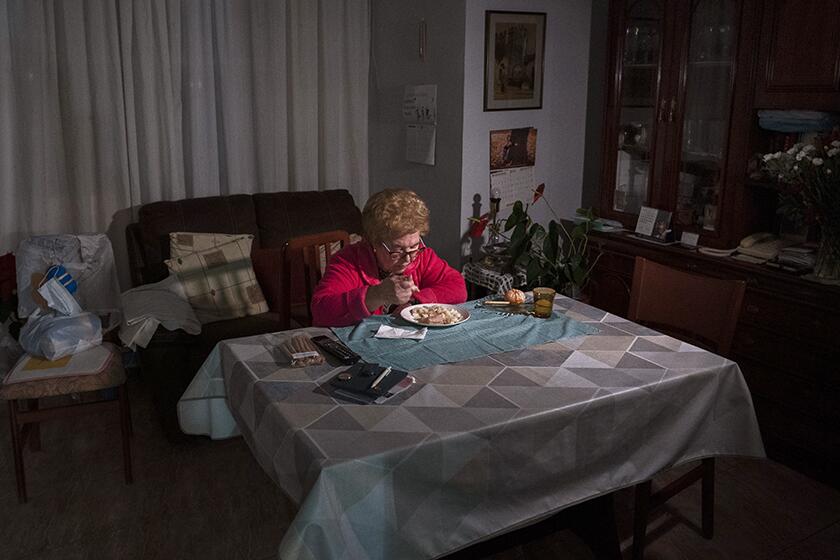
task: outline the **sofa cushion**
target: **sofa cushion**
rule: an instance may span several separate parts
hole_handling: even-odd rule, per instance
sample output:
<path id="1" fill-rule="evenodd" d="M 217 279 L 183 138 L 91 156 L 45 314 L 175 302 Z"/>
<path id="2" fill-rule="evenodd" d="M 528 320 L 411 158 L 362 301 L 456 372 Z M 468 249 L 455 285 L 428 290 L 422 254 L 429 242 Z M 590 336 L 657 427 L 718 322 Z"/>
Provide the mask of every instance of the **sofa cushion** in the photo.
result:
<path id="1" fill-rule="evenodd" d="M 143 283 L 160 281 L 169 274 L 164 261 L 170 257 L 170 232 L 203 232 L 207 233 L 250 234 L 255 236 L 254 246 L 260 246 L 259 230 L 251 195 L 231 195 L 225 196 L 154 202 L 140 207 L 138 220 L 143 262 Z"/>
<path id="2" fill-rule="evenodd" d="M 211 233 L 189 232 L 172 232 L 170 235 L 170 258 L 182 257 L 191 253 L 205 251 L 210 249 L 219 247 L 228 243 L 245 239 L 249 240 L 249 246 L 252 245 L 253 235 L 247 234 L 231 234 Z"/>
<path id="3" fill-rule="evenodd" d="M 167 265 L 180 279 L 187 297 L 198 318 L 202 323 L 260 314 L 268 311 L 268 306 L 254 272 L 250 257 L 252 241 L 252 236 L 237 236 L 234 241 L 214 246 L 214 236 L 198 242 L 197 246 L 204 246 L 206 249 L 174 257 L 166 261 Z M 201 235 L 191 236 L 196 239 L 201 239 Z"/>
<path id="4" fill-rule="evenodd" d="M 282 247 L 290 238 L 332 230 L 344 230 L 350 233 L 361 233 L 361 214 L 349 192 L 345 190 L 326 190 L 324 191 L 309 191 L 266 193 L 253 194 L 253 198 L 257 222 L 260 228 L 260 247 Z"/>

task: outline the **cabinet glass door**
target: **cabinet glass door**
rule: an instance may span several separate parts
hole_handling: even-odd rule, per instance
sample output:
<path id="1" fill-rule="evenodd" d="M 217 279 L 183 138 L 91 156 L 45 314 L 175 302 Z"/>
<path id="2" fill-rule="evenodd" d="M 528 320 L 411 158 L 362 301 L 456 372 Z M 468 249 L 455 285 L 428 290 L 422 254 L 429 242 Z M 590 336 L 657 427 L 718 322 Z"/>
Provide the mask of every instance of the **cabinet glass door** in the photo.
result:
<path id="1" fill-rule="evenodd" d="M 711 232 L 718 230 L 724 162 L 730 125 L 729 120 L 733 90 L 734 68 L 733 61 L 736 53 L 738 22 L 738 2 L 734 0 L 697 0 L 691 2 L 688 57 L 685 78 L 684 104 L 676 208 L 676 221 L 686 227 Z"/>
<path id="2" fill-rule="evenodd" d="M 615 141 L 617 151 L 612 209 L 618 212 L 637 214 L 648 199 L 652 172 L 652 157 L 655 138 L 656 110 L 662 59 L 663 9 L 661 2 L 640 0 L 635 2 L 628 2 L 624 20 L 625 24 L 620 66 L 621 70 L 621 85 L 618 110 L 619 119 Z"/>

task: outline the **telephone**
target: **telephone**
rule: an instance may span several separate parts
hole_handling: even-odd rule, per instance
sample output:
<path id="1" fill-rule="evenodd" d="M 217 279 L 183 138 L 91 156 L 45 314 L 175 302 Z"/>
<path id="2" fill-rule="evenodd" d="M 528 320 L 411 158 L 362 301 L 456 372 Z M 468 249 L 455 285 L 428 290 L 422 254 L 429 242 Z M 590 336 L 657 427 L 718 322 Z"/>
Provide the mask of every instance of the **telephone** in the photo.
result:
<path id="1" fill-rule="evenodd" d="M 739 247 L 742 248 L 749 248 L 759 243 L 777 238 L 774 234 L 767 232 L 758 232 L 747 236 L 741 240 Z"/>
<path id="2" fill-rule="evenodd" d="M 788 239 L 781 239 L 772 233 L 762 232 L 758 232 L 750 235 L 741 240 L 738 249 L 738 254 L 735 258 L 740 258 L 745 261 L 757 263 L 762 263 L 776 258 L 780 250 L 796 242 Z"/>

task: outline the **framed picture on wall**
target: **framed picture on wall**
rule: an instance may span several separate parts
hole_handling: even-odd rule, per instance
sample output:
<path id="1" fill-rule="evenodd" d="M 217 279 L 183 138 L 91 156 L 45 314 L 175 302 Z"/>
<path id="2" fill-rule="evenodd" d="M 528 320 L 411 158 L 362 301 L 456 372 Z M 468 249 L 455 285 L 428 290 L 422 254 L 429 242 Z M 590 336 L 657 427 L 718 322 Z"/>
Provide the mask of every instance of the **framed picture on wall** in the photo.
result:
<path id="1" fill-rule="evenodd" d="M 538 109 L 542 107 L 544 53 L 546 14 L 534 12 L 516 12 L 486 11 L 485 52 L 484 111 L 527 109 Z"/>

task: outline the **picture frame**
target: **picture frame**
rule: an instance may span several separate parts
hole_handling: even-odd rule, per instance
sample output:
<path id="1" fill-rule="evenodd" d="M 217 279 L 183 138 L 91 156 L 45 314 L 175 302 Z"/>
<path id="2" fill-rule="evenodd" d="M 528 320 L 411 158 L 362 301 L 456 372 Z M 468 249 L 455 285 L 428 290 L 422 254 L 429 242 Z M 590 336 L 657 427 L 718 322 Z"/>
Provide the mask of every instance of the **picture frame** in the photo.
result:
<path id="1" fill-rule="evenodd" d="M 485 50 L 484 111 L 542 109 L 546 18 L 545 12 L 485 11 Z"/>

